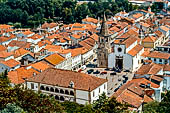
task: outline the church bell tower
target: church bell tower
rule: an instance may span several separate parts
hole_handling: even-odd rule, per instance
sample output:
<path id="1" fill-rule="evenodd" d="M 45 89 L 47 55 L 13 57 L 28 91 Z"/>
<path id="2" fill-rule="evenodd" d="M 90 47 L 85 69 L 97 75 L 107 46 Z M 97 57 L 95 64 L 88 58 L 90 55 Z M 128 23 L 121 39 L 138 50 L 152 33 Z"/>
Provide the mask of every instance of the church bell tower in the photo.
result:
<path id="1" fill-rule="evenodd" d="M 104 12 L 103 19 L 100 32 L 99 35 L 98 47 L 97 52 L 98 63 L 98 67 L 103 68 L 107 68 L 108 66 L 108 55 L 111 51 L 110 42 L 110 37 L 107 23 L 105 22 L 107 22 L 106 17 Z"/>

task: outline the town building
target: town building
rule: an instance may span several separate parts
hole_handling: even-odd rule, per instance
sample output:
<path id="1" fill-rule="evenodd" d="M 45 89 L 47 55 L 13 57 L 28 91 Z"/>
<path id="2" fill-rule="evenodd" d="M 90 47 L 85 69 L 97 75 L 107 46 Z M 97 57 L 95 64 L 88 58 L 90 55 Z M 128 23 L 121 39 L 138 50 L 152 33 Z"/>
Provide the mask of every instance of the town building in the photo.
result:
<path id="1" fill-rule="evenodd" d="M 71 71 L 58 69 L 53 68 L 49 68 L 47 69 L 41 73 L 27 80 L 26 79 L 26 84 L 27 88 L 32 89 L 32 90 L 37 92 L 40 91 L 45 94 L 52 96 L 54 96 L 56 100 L 62 101 L 62 102 L 67 100 L 68 101 L 76 102 L 80 104 L 83 104 L 92 103 L 99 98 L 99 96 L 103 93 L 107 94 L 107 80 L 100 78 L 92 76 L 82 73 L 75 72 Z"/>

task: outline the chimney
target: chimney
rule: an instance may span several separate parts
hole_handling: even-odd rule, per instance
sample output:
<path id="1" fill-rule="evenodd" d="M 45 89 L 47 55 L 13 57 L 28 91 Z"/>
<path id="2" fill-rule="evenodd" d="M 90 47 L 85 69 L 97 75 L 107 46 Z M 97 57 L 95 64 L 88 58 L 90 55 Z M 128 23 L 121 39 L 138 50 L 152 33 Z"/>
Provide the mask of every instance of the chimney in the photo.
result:
<path id="1" fill-rule="evenodd" d="M 33 71 L 33 77 L 37 76 L 36 75 L 35 71 L 34 73 Z"/>

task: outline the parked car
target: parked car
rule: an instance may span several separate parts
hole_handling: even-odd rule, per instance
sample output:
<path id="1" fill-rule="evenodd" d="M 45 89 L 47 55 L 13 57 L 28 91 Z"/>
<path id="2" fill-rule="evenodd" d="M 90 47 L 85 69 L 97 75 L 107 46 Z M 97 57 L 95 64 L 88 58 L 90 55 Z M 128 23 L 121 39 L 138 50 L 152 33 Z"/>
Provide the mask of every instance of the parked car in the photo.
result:
<path id="1" fill-rule="evenodd" d="M 109 71 L 109 68 L 106 68 L 105 71 Z"/>
<path id="2" fill-rule="evenodd" d="M 86 67 L 91 68 L 96 68 L 98 66 L 94 64 L 87 64 Z"/>
<path id="3" fill-rule="evenodd" d="M 123 74 L 123 78 L 126 78 L 128 76 L 124 75 Z"/>
<path id="4" fill-rule="evenodd" d="M 78 72 L 81 72 L 82 70 L 83 69 L 79 69 Z"/>
<path id="5" fill-rule="evenodd" d="M 123 80 L 123 84 L 125 84 L 127 81 L 128 80 Z"/>
<path id="6" fill-rule="evenodd" d="M 94 72 L 92 73 L 94 74 L 99 74 L 101 72 L 97 70 Z"/>
<path id="7" fill-rule="evenodd" d="M 89 74 L 90 74 L 95 70 L 91 69 L 86 72 Z"/>
<path id="8" fill-rule="evenodd" d="M 111 70 L 112 71 L 116 71 L 116 68 L 113 67 Z"/>
<path id="9" fill-rule="evenodd" d="M 81 70 L 85 70 L 86 69 L 86 65 L 83 65 L 81 68 Z"/>
<path id="10" fill-rule="evenodd" d="M 116 72 L 112 72 L 114 73 L 110 73 L 110 75 L 116 75 Z"/>
<path id="11" fill-rule="evenodd" d="M 96 62 L 97 60 L 98 59 L 94 59 L 93 62 Z"/>
<path id="12" fill-rule="evenodd" d="M 121 81 L 120 77 L 118 80 L 119 81 Z"/>
<path id="13" fill-rule="evenodd" d="M 129 70 L 125 70 L 124 72 L 131 72 Z"/>
<path id="14" fill-rule="evenodd" d="M 121 73 L 121 70 L 118 69 L 114 72 Z"/>
<path id="15" fill-rule="evenodd" d="M 101 72 L 101 75 L 106 74 L 108 73 L 104 71 L 105 72 Z"/>

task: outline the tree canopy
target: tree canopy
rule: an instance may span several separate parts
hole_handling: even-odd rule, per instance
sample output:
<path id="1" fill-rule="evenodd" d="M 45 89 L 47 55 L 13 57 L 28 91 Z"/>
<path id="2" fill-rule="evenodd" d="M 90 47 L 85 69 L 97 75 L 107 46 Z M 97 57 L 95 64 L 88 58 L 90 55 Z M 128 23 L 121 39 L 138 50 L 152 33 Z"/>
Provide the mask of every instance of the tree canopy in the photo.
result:
<path id="1" fill-rule="evenodd" d="M 10 81 L 9 81 L 7 76 L 7 72 L 6 72 L 1 75 L 0 76 L 0 110 L 1 112 L 0 113 L 4 113 L 8 112 L 15 113 L 15 112 L 20 113 L 51 113 L 49 112 L 56 113 L 64 113 L 62 112 L 71 113 L 105 113 L 122 112 L 127 110 L 127 106 L 122 104 L 118 103 L 114 98 L 110 100 L 107 98 L 105 94 L 101 95 L 99 99 L 94 103 L 93 104 L 81 105 L 74 102 L 65 101 L 60 103 L 60 102 L 54 99 L 54 97 L 51 97 L 41 93 L 42 92 L 35 93 L 34 91 L 26 89 L 23 89 L 21 85 L 16 85 L 15 87 L 11 87 L 10 85 Z"/>
<path id="2" fill-rule="evenodd" d="M 66 24 L 70 23 L 79 22 L 88 15 L 95 18 L 100 17 L 104 10 L 105 12 L 106 10 L 107 15 L 113 15 L 118 12 L 121 11 L 126 10 L 127 12 L 133 10 L 138 7 L 131 6 L 133 5 L 129 3 L 128 4 L 128 0 L 116 0 L 114 3 L 112 0 L 108 0 L 108 2 L 104 2 L 101 0 L 96 0 L 96 2 L 92 3 L 92 2 L 80 4 L 77 4 L 77 2 L 72 0 L 1 0 L 0 5 L 0 24 L 5 24 L 9 23 L 9 22 L 14 24 L 14 26 L 19 27 L 35 27 L 41 24 L 50 19 L 55 22 L 56 21 L 62 20 Z"/>

